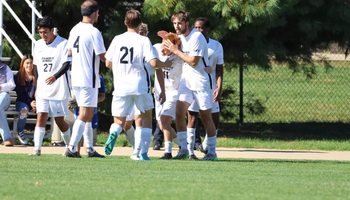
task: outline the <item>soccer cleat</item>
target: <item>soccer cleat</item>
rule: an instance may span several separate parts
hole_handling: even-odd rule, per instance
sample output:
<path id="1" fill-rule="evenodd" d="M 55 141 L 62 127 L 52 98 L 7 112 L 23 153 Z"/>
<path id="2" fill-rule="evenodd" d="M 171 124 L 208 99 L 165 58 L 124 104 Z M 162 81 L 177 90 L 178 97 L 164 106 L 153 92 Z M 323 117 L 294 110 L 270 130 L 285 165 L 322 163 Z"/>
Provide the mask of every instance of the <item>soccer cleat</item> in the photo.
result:
<path id="1" fill-rule="evenodd" d="M 113 133 L 110 133 L 109 137 L 105 145 L 104 150 L 106 155 L 110 155 L 111 154 L 113 149 L 116 142 L 116 140 L 118 136 L 116 132 L 111 132 Z"/>
<path id="2" fill-rule="evenodd" d="M 172 159 L 172 154 L 170 153 L 164 153 L 164 155 L 158 159 L 164 159 L 164 160 L 168 159 Z"/>
<path id="3" fill-rule="evenodd" d="M 41 156 L 41 150 L 35 150 L 34 153 L 28 155 L 33 156 Z"/>
<path id="4" fill-rule="evenodd" d="M 140 159 L 141 160 L 150 160 L 148 161 L 152 160 L 148 157 L 147 153 L 143 153 L 145 154 L 141 154 Z"/>
<path id="5" fill-rule="evenodd" d="M 188 150 L 182 149 L 181 149 L 176 156 L 171 159 L 182 159 L 189 158 L 189 154 Z"/>
<path id="6" fill-rule="evenodd" d="M 216 154 L 212 154 L 208 153 L 200 160 L 203 161 L 216 161 L 217 159 L 217 155 Z"/>
<path id="7" fill-rule="evenodd" d="M 140 160 L 140 159 L 139 155 L 135 154 L 134 154 L 129 157 L 133 160 Z"/>
<path id="8" fill-rule="evenodd" d="M 161 145 L 159 143 L 155 143 L 153 146 L 153 150 L 161 150 Z"/>
<path id="9" fill-rule="evenodd" d="M 27 145 L 28 143 L 28 142 L 25 137 L 24 132 L 23 130 L 21 133 L 20 131 L 17 135 L 18 140 L 19 140 L 22 145 Z"/>
<path id="10" fill-rule="evenodd" d="M 68 148 L 67 148 L 65 153 L 66 157 L 81 158 L 81 154 L 80 156 L 79 152 L 74 152 L 76 153 L 70 152 L 72 151 Z"/>
<path id="11" fill-rule="evenodd" d="M 96 151 L 92 151 L 94 152 L 88 152 L 87 157 L 88 158 L 96 157 L 101 158 L 105 158 L 105 156 L 100 154 Z"/>
<path id="12" fill-rule="evenodd" d="M 201 144 L 199 145 L 198 146 L 198 150 L 205 154 L 209 153 L 208 152 L 208 150 L 205 150 L 202 144 Z"/>
<path id="13" fill-rule="evenodd" d="M 189 158 L 191 160 L 200 160 L 195 156 L 197 155 L 190 155 Z"/>

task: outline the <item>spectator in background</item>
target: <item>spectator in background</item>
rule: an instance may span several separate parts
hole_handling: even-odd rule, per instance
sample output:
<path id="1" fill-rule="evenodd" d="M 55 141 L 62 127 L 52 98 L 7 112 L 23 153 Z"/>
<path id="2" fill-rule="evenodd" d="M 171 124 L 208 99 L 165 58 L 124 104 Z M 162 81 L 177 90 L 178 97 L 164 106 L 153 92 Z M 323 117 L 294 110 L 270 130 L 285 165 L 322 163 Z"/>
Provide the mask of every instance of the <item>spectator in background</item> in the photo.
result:
<path id="1" fill-rule="evenodd" d="M 9 94 L 7 93 L 15 88 L 15 84 L 13 78 L 13 74 L 11 70 L 6 64 L 1 62 L 1 59 L 0 61 L 0 132 L 1 136 L 4 141 L 4 145 L 7 146 L 13 146 L 14 142 L 14 141 L 10 132 L 10 131 L 7 120 L 5 111 L 9 108 L 11 102 L 11 98 Z"/>
<path id="2" fill-rule="evenodd" d="M 26 54 L 22 59 L 18 73 L 15 75 L 14 79 L 16 86 L 15 90 L 17 95 L 16 104 L 16 110 L 20 113 L 17 126 L 17 137 L 21 144 L 28 144 L 24 134 L 24 130 L 29 112 L 36 112 L 35 89 L 35 82 L 34 71 L 33 58 L 31 54 Z"/>

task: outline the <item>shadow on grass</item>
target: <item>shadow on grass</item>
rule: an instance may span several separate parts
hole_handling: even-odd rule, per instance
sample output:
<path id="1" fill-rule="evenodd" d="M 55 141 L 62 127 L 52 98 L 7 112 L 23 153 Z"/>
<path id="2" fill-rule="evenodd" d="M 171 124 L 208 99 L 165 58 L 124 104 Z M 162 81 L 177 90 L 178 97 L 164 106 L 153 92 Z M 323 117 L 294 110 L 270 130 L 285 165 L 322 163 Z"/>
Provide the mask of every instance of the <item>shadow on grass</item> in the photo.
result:
<path id="1" fill-rule="evenodd" d="M 308 122 L 302 123 L 303 122 L 280 123 L 271 123 L 260 122 L 256 123 L 246 123 L 241 126 L 234 123 L 221 123 L 218 137 L 243 138 L 255 138 L 266 139 L 289 140 L 295 140 L 299 139 L 306 140 L 346 140 L 350 138 L 350 124 L 348 123 L 337 122 L 333 123 Z M 204 135 L 204 130 L 201 126 L 201 135 Z"/>

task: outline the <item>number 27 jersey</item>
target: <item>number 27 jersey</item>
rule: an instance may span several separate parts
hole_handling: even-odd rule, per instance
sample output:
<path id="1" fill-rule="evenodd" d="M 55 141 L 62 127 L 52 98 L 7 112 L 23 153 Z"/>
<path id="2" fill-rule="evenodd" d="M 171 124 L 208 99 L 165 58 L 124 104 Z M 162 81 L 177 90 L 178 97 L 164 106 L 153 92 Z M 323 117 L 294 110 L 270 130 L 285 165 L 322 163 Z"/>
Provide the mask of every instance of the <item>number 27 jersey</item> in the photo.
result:
<path id="1" fill-rule="evenodd" d="M 37 41 L 35 46 L 33 60 L 34 65 L 36 65 L 38 74 L 37 87 L 36 91 L 37 98 L 43 99 L 54 100 L 67 100 L 69 97 L 69 71 L 56 80 L 53 84 L 49 85 L 44 81 L 49 77 L 57 73 L 65 62 L 72 60 L 69 56 L 68 58 L 67 40 L 59 36 L 57 36 L 51 44 L 46 44 L 44 40 L 41 39 Z"/>

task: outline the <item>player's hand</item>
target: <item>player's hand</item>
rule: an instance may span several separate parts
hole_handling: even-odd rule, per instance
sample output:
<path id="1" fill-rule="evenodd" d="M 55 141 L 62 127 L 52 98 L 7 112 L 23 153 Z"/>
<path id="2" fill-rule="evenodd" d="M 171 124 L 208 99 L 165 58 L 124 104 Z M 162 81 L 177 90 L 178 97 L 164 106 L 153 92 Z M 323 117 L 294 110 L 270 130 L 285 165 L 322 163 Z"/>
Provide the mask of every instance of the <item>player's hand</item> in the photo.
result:
<path id="1" fill-rule="evenodd" d="M 159 96 L 159 101 L 161 105 L 166 101 L 166 97 L 165 92 L 162 91 Z"/>
<path id="2" fill-rule="evenodd" d="M 152 91 L 152 93 L 155 94 L 155 88 L 153 86 Z"/>
<path id="3" fill-rule="evenodd" d="M 211 66 L 206 66 L 204 69 L 205 72 L 209 74 L 213 73 L 214 70 L 213 69 Z"/>
<path id="4" fill-rule="evenodd" d="M 52 76 L 48 77 L 45 81 L 47 85 L 49 85 L 53 84 L 56 80 L 55 76 Z"/>
<path id="5" fill-rule="evenodd" d="M 164 41 L 164 47 L 170 51 L 174 53 L 174 52 L 178 50 L 178 46 L 177 45 L 172 43 L 171 41 L 167 39 L 167 40 Z"/>
<path id="6" fill-rule="evenodd" d="M 213 96 L 213 102 L 215 103 L 219 101 L 220 101 L 221 97 L 222 90 L 220 89 L 222 88 L 219 88 L 215 89 L 215 91 L 213 93 L 214 98 Z"/>
<path id="7" fill-rule="evenodd" d="M 32 110 L 31 111 L 31 112 L 35 112 L 36 110 L 36 102 L 34 99 L 31 103 Z"/>
<path id="8" fill-rule="evenodd" d="M 167 34 L 169 33 L 167 31 L 161 30 L 162 31 L 159 31 L 158 30 L 157 35 L 162 38 Z"/>

